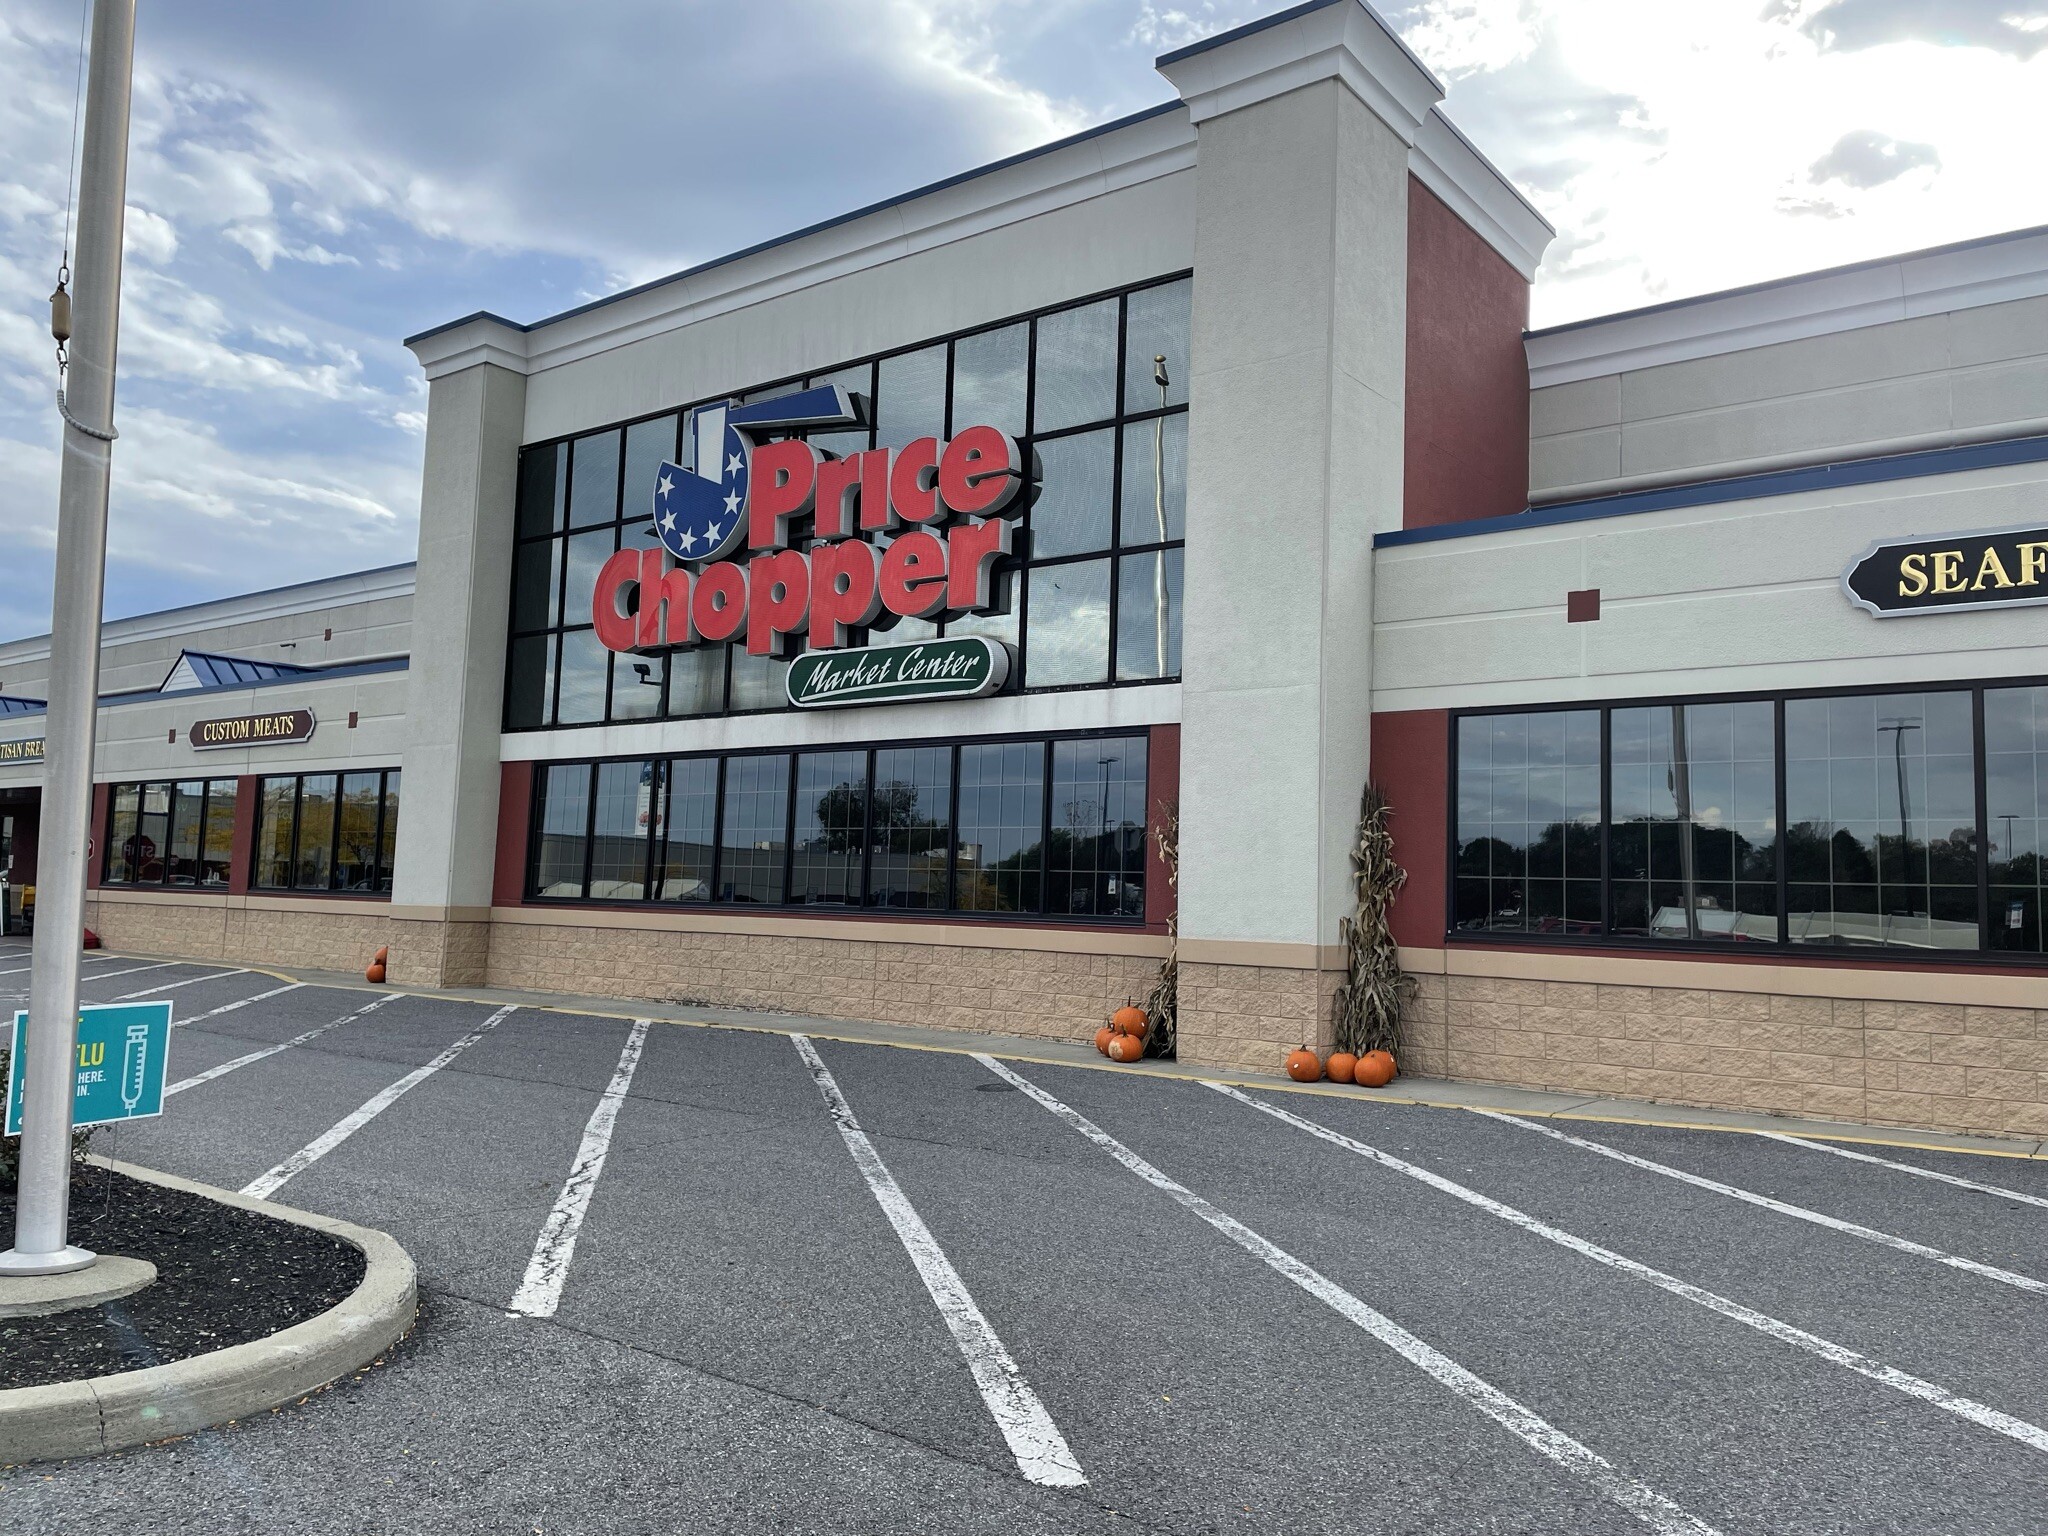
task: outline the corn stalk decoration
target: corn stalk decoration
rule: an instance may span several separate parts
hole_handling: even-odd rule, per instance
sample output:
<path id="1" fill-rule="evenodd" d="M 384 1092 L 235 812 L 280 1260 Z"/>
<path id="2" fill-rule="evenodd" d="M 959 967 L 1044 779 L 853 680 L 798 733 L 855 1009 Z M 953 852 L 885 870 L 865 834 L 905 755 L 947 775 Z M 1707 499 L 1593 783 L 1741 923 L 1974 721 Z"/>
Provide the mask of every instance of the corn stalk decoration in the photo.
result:
<path id="1" fill-rule="evenodd" d="M 1356 904 L 1354 915 L 1339 920 L 1339 939 L 1345 951 L 1346 975 L 1332 998 L 1333 1038 L 1337 1049 L 1359 1054 L 1376 1049 L 1398 1051 L 1403 1009 L 1415 986 L 1414 980 L 1402 971 L 1388 920 L 1389 909 L 1408 876 L 1392 857 L 1392 838 L 1387 826 L 1392 810 L 1378 788 L 1368 781 L 1363 790 L 1357 834 L 1351 855 Z"/>
<path id="2" fill-rule="evenodd" d="M 1169 951 L 1153 984 L 1140 1006 L 1145 1010 L 1148 1021 L 1144 1055 L 1151 1057 L 1174 1059 L 1177 1045 L 1177 960 L 1178 902 L 1178 803 L 1162 801 L 1152 834 L 1154 845 L 1166 875 L 1169 890 L 1174 893 L 1167 921 Z"/>

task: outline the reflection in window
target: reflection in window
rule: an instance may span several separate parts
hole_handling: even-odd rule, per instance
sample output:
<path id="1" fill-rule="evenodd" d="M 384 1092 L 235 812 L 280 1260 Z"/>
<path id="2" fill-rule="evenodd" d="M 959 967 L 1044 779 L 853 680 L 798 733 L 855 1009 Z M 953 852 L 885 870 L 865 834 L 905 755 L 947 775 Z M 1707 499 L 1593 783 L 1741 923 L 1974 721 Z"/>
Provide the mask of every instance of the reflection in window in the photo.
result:
<path id="1" fill-rule="evenodd" d="M 375 891 L 388 894 L 393 889 L 396 842 L 401 793 L 401 771 L 393 768 L 385 774 L 378 845 L 379 853 L 373 884 Z"/>
<path id="2" fill-rule="evenodd" d="M 1050 831 L 1047 846 L 1047 914 L 1143 917 L 1146 846 L 1146 737 L 1134 737 L 1058 742 L 1054 744 Z"/>
<path id="3" fill-rule="evenodd" d="M 512 643 L 508 663 L 506 723 L 510 729 L 533 728 L 549 723 L 549 687 L 553 679 L 556 635 L 540 635 L 515 639 Z"/>
<path id="4" fill-rule="evenodd" d="M 735 712 L 789 708 L 786 681 L 789 659 L 769 656 L 756 656 L 736 646 L 731 651 L 730 709 Z"/>
<path id="5" fill-rule="evenodd" d="M 1117 300 L 1109 299 L 1043 316 L 1037 320 L 1036 389 L 1033 431 L 1039 434 L 1110 418 L 1116 410 Z"/>
<path id="6" fill-rule="evenodd" d="M 1790 940 L 1795 943 L 1970 950 L 1979 944 L 1972 702 L 1967 692 L 1932 692 L 1788 700 L 1785 705 L 1787 866 Z"/>
<path id="7" fill-rule="evenodd" d="M 732 757 L 728 759 L 720 845 L 720 897 L 729 902 L 780 904 L 784 898 L 784 868 L 789 806 L 789 759 L 782 755 Z"/>
<path id="8" fill-rule="evenodd" d="M 1766 701 L 1662 706 L 1614 710 L 1611 717 L 1611 932 L 1653 938 L 1776 942 L 1778 929 L 1775 723 L 1773 706 Z"/>
<path id="9" fill-rule="evenodd" d="M 1102 682 L 1107 677 L 1109 625 L 1109 561 L 1098 560 L 1034 568 L 1029 574 L 1026 650 L 1031 687 L 1044 687 Z"/>
<path id="10" fill-rule="evenodd" d="M 379 848 L 379 819 L 381 807 L 381 775 L 375 772 L 345 774 L 341 781 L 334 888 L 365 893 L 374 889 L 374 878 Z"/>
<path id="11" fill-rule="evenodd" d="M 665 656 L 640 656 L 625 654 L 615 658 L 612 670 L 612 705 L 610 718 L 615 721 L 654 718 L 661 714 L 667 661 Z"/>
<path id="12" fill-rule="evenodd" d="M 168 784 L 147 784 L 142 787 L 136 854 L 137 880 L 146 883 L 164 883 L 166 879 L 170 805 L 172 786 Z"/>
<path id="13" fill-rule="evenodd" d="M 868 792 L 865 751 L 809 752 L 798 757 L 795 825 L 789 898 L 794 903 L 859 904 Z"/>
<path id="14" fill-rule="evenodd" d="M 545 535 L 563 527 L 567 484 L 568 443 L 562 443 L 522 452 L 515 528 L 517 536 L 523 538 Z"/>
<path id="15" fill-rule="evenodd" d="M 666 712 L 671 718 L 714 714 L 724 710 L 726 655 L 722 648 L 708 647 L 671 652 L 668 658 L 669 672 L 666 699 Z"/>
<path id="16" fill-rule="evenodd" d="M 952 418 L 951 431 L 956 433 L 971 425 L 992 425 L 1018 438 L 1025 434 L 1029 325 L 1020 323 L 958 339 L 954 345 Z"/>
<path id="17" fill-rule="evenodd" d="M 588 896 L 594 900 L 639 900 L 646 892 L 646 868 L 652 812 L 654 764 L 646 761 L 603 762 L 598 768 L 592 832 Z"/>
<path id="18" fill-rule="evenodd" d="M 1127 425 L 1123 430 L 1119 541 L 1124 548 L 1183 540 L 1185 531 L 1187 414 L 1181 413 Z"/>
<path id="19" fill-rule="evenodd" d="M 102 870 L 104 883 L 225 887 L 230 877 L 238 787 L 235 778 L 114 786 L 110 793 Z"/>
<path id="20" fill-rule="evenodd" d="M 1098 551 L 1107 548 L 1111 541 L 1112 473 L 1115 434 L 1108 429 L 1039 442 L 1034 450 L 1041 476 L 1029 515 L 1033 559 Z"/>
<path id="21" fill-rule="evenodd" d="M 520 632 L 548 629 L 558 622 L 558 594 L 563 541 L 550 539 L 518 546 L 515 557 L 515 580 L 513 598 L 513 628 Z"/>
<path id="22" fill-rule="evenodd" d="M 875 752 L 870 804 L 868 905 L 913 910 L 945 908 L 950 816 L 951 750 L 948 746 L 882 749 Z"/>
<path id="23" fill-rule="evenodd" d="M 2043 953 L 2044 847 L 2043 832 L 2048 826 L 2048 687 L 1989 689 L 1984 695 L 1986 830 L 1989 847 L 1989 945 L 1990 949 Z"/>
<path id="24" fill-rule="evenodd" d="M 295 887 L 304 890 L 324 890 L 329 888 L 333 866 L 333 841 L 335 830 L 337 779 L 333 774 L 303 776 L 300 789 Z"/>
<path id="25" fill-rule="evenodd" d="M 606 699 L 610 654 L 598 640 L 593 629 L 567 632 L 560 637 L 561 657 L 559 696 L 555 717 L 559 724 L 592 724 L 603 720 Z"/>
<path id="26" fill-rule="evenodd" d="M 955 907 L 969 911 L 1022 912 L 1039 910 L 1044 804 L 1044 745 L 1036 743 L 969 744 L 960 749 Z"/>
<path id="27" fill-rule="evenodd" d="M 257 858 L 253 882 L 259 887 L 288 888 L 293 884 L 297 779 L 293 777 L 265 778 L 261 783 L 258 798 Z"/>
<path id="28" fill-rule="evenodd" d="M 612 430 L 585 435 L 574 441 L 571 462 L 571 479 L 568 510 L 568 526 L 580 527 L 617 520 L 620 464 L 620 431 Z"/>
<path id="29" fill-rule="evenodd" d="M 919 437 L 943 438 L 945 433 L 947 349 L 943 344 L 883 358 L 878 365 L 874 404 L 877 447 L 901 447 Z"/>
<path id="30" fill-rule="evenodd" d="M 548 897 L 579 897 L 583 896 L 589 827 L 591 765 L 586 764 L 549 765 L 543 769 L 539 787 L 540 809 L 532 888 L 536 895 Z"/>
<path id="31" fill-rule="evenodd" d="M 678 759 L 667 764 L 663 824 L 655 829 L 658 864 L 657 898 L 668 901 L 707 902 L 712 895 L 718 762 L 716 758 Z"/>
<path id="32" fill-rule="evenodd" d="M 1582 934 L 1598 932 L 1600 922 L 1600 717 L 1597 709 L 1463 717 L 1458 721 L 1454 924 L 1458 929 Z"/>
<path id="33" fill-rule="evenodd" d="M 617 531 L 610 527 L 570 536 L 565 542 L 567 550 L 566 596 L 564 606 L 565 622 L 571 625 L 588 625 L 592 620 L 593 597 L 598 576 L 618 546 Z"/>
<path id="34" fill-rule="evenodd" d="M 626 428 L 624 477 L 621 504 L 622 517 L 628 520 L 652 516 L 653 511 L 653 493 L 660 465 L 673 459 L 677 445 L 678 417 L 670 414 Z"/>
<path id="35" fill-rule="evenodd" d="M 110 798 L 110 809 L 106 843 L 106 861 L 103 878 L 106 883 L 133 883 L 137 878 L 136 870 L 139 864 L 137 834 L 140 785 L 115 785 Z"/>
<path id="36" fill-rule="evenodd" d="M 238 798 L 238 783 L 234 778 L 212 780 L 207 783 L 201 851 L 200 884 L 211 886 L 224 886 L 229 884 L 233 860 L 234 832 Z"/>
<path id="37" fill-rule="evenodd" d="M 201 825 L 205 786 L 203 781 L 187 781 L 173 785 L 167 868 L 168 882 L 175 885 L 193 885 L 198 883 Z"/>
<path id="38" fill-rule="evenodd" d="M 1186 404 L 1189 397 L 1188 365 L 1191 317 L 1192 279 L 1184 279 L 1133 292 L 1128 297 L 1123 410 L 1128 413 Z M 1157 377 L 1164 372 L 1167 383 L 1161 388 Z"/>
<path id="39" fill-rule="evenodd" d="M 1117 641 L 1117 676 L 1120 681 L 1177 676 L 1181 671 L 1182 593 L 1182 549 L 1173 548 L 1125 557 L 1118 564 Z"/>

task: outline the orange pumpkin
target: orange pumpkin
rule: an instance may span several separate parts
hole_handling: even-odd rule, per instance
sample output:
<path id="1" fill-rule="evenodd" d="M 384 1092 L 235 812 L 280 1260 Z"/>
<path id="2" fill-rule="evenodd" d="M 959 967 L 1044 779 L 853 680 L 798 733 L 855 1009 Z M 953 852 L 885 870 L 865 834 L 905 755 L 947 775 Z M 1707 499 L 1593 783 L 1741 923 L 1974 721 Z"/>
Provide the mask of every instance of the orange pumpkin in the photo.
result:
<path id="1" fill-rule="evenodd" d="M 1115 1011 L 1111 1017 L 1112 1027 L 1120 1034 L 1142 1037 L 1146 1032 L 1148 1017 L 1144 1010 L 1127 1003 Z"/>
<path id="2" fill-rule="evenodd" d="M 1330 1056 L 1325 1064 L 1325 1071 L 1329 1079 L 1335 1083 L 1352 1083 L 1358 1058 L 1350 1052 L 1337 1051 Z"/>
<path id="3" fill-rule="evenodd" d="M 388 946 L 380 946 L 373 955 L 373 963 L 382 965 L 388 963 Z"/>
<path id="4" fill-rule="evenodd" d="M 381 983 L 385 981 L 386 975 L 386 967 L 384 963 L 373 962 L 365 971 L 366 979 L 372 983 Z"/>
<path id="5" fill-rule="evenodd" d="M 1099 1053 L 1108 1056 L 1111 1043 L 1117 1036 L 1117 1031 L 1106 1025 L 1096 1031 L 1094 1039 L 1095 1046 Z"/>
<path id="6" fill-rule="evenodd" d="M 1391 1052 L 1384 1050 L 1372 1050 L 1360 1057 L 1355 1068 L 1354 1079 L 1357 1085 L 1375 1088 L 1384 1086 L 1395 1077 L 1397 1069 L 1396 1059 Z"/>
<path id="7" fill-rule="evenodd" d="M 1143 1044 L 1138 1036 L 1130 1034 L 1117 1034 L 1110 1041 L 1107 1054 L 1114 1061 L 1127 1064 L 1138 1060 L 1142 1054 Z"/>
<path id="8" fill-rule="evenodd" d="M 1297 1082 L 1309 1083 L 1319 1080 L 1323 1074 L 1322 1063 L 1316 1052 L 1305 1045 L 1286 1056 L 1284 1065 L 1288 1075 Z"/>

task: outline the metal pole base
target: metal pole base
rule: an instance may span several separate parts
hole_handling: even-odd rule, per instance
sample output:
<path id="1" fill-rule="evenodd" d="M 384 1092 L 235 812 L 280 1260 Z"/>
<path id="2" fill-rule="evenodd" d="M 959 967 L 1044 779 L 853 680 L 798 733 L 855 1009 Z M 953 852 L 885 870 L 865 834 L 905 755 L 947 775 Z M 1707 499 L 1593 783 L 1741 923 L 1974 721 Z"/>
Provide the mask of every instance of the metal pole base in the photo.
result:
<path id="1" fill-rule="evenodd" d="M 69 1245 L 51 1253 L 29 1253 L 16 1248 L 0 1251 L 0 1277 L 12 1276 L 17 1277 L 63 1274 L 82 1270 L 93 1265 L 98 1257 L 94 1252 Z"/>

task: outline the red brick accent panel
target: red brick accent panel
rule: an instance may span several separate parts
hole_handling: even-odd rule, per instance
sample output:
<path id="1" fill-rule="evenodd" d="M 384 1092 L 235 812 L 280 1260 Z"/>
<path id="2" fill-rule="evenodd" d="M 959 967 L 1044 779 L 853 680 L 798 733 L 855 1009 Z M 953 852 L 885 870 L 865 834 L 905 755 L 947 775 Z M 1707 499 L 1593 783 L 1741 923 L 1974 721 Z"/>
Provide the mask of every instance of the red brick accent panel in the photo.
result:
<path id="1" fill-rule="evenodd" d="M 260 776 L 246 775 L 237 778 L 237 794 L 232 837 L 228 892 L 235 895 L 245 894 L 252 888 L 260 795 Z"/>
<path id="2" fill-rule="evenodd" d="M 1148 832 L 1145 864 L 1146 930 L 1163 933 L 1178 900 L 1168 884 L 1165 866 L 1148 831 L 1160 823 L 1162 806 L 1177 804 L 1180 773 L 1180 727 L 1177 723 L 1152 726 L 1149 733 L 1146 817 Z"/>
<path id="3" fill-rule="evenodd" d="M 1404 527 L 1430 526 L 1518 512 L 1528 505 L 1529 379 L 1523 336 L 1528 317 L 1529 283 L 1433 194 L 1411 176 L 1409 184 Z"/>
<path id="4" fill-rule="evenodd" d="M 1374 713 L 1371 730 L 1371 773 L 1392 807 L 1390 822 L 1394 858 L 1409 876 L 1392 910 L 1391 925 L 1398 944 L 1437 948 L 1444 942 L 1446 910 L 1449 718 L 1446 710 Z"/>
<path id="5" fill-rule="evenodd" d="M 524 901 L 524 873 L 534 780 L 534 765 L 530 762 L 502 762 L 492 901 L 494 906 L 515 906 Z"/>

